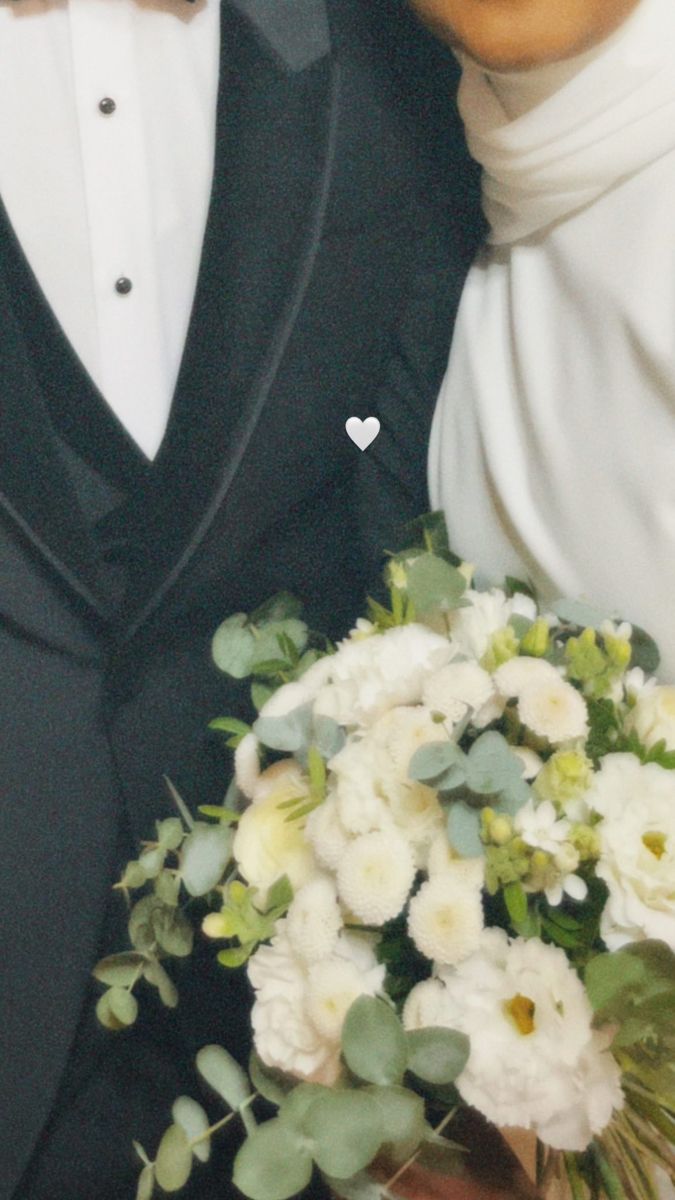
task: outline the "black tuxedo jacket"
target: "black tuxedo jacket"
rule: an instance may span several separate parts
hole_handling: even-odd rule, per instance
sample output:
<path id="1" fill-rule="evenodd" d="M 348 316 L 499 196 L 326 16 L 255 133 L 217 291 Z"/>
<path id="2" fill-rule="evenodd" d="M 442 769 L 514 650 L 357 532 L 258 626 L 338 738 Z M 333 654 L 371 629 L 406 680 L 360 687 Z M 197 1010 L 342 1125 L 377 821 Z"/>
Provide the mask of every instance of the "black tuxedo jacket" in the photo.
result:
<path id="1" fill-rule="evenodd" d="M 361 606 L 370 563 L 359 531 L 358 452 L 343 433 L 346 417 L 387 410 L 386 380 L 401 319 L 428 347 L 428 376 L 437 380 L 447 351 L 453 310 L 475 239 L 473 184 L 453 106 L 455 75 L 451 57 L 419 28 L 399 0 L 223 0 L 221 77 L 214 184 L 195 304 L 178 386 L 190 399 L 191 435 L 171 424 L 152 478 L 153 500 L 136 516 L 145 551 L 123 612 L 112 610 L 97 573 L 96 548 L 57 448 L 45 401 L 51 382 L 17 321 L 13 277 L 0 269 L 0 1164 L 0 1199 L 132 1196 L 126 1142 L 147 1107 L 182 1083 L 179 1050 L 216 1037 L 242 1048 L 242 1013 L 221 999 L 230 982 L 220 977 L 217 1010 L 185 993 L 171 1032 L 176 1047 L 164 1091 L 142 1092 L 141 1081 L 166 1026 L 149 1023 L 143 1056 L 134 1055 L 134 1040 L 98 1039 L 87 984 L 102 942 L 111 889 L 130 841 L 149 836 L 165 801 L 162 776 L 168 774 L 192 805 L 222 797 L 228 764 L 204 733 L 210 717 L 246 708 L 246 701 L 210 665 L 210 638 L 219 621 L 285 587 L 303 597 L 314 625 L 338 633 Z M 396 512 L 376 500 L 393 523 L 425 505 L 424 462 L 416 479 L 395 497 Z M 68 1059 L 78 1029 L 93 1040 L 88 1078 L 68 1078 Z M 64 380 L 82 369 L 64 345 Z M 410 429 L 424 445 L 424 418 L 415 414 Z M 108 1054 L 118 1055 L 107 1078 L 102 1066 Z M 5 224 L 4 247 L 8 255 L 12 233 Z M 385 514 L 373 540 L 386 536 Z"/>

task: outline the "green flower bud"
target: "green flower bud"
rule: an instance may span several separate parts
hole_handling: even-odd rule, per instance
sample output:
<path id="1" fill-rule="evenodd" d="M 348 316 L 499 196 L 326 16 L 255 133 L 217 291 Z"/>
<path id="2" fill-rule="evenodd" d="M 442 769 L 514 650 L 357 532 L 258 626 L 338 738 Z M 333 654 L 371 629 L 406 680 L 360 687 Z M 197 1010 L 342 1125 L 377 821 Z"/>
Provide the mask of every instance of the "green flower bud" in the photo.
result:
<path id="1" fill-rule="evenodd" d="M 569 836 L 569 841 L 578 853 L 580 862 L 598 860 L 600 853 L 600 839 L 597 830 L 586 824 L 577 824 L 572 826 Z"/>
<path id="2" fill-rule="evenodd" d="M 630 663 L 632 655 L 632 647 L 630 641 L 624 638 L 618 638 L 612 635 L 606 634 L 603 637 L 604 645 L 609 661 L 617 674 L 623 673 L 628 667 Z"/>
<path id="3" fill-rule="evenodd" d="M 543 657 L 548 651 L 550 644 L 550 635 L 548 623 L 544 618 L 538 618 L 532 625 L 524 636 L 521 642 L 520 651 L 523 654 L 536 657 Z"/>
<path id="4" fill-rule="evenodd" d="M 563 810 L 568 802 L 578 797 L 587 791 L 591 783 L 593 775 L 592 763 L 582 751 L 556 751 L 539 772 L 533 784 L 534 791 L 542 799 L 549 800 Z"/>
<path id="5" fill-rule="evenodd" d="M 481 660 L 481 666 L 490 673 L 494 672 L 499 666 L 515 657 L 518 653 L 519 647 L 519 642 L 514 629 L 509 624 L 493 634 L 491 638 L 487 649 Z"/>

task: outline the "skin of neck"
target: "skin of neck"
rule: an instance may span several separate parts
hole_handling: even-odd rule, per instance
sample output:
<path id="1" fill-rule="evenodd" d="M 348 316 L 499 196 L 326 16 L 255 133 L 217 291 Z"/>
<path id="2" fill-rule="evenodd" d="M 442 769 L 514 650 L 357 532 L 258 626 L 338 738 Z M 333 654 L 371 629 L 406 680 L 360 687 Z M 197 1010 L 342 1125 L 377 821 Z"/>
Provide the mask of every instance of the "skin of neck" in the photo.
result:
<path id="1" fill-rule="evenodd" d="M 503 71 L 521 69 L 560 61 L 586 51 L 606 38 L 622 24 L 642 0 L 409 0 L 411 6 L 439 38 L 461 49 L 488 68 Z"/>

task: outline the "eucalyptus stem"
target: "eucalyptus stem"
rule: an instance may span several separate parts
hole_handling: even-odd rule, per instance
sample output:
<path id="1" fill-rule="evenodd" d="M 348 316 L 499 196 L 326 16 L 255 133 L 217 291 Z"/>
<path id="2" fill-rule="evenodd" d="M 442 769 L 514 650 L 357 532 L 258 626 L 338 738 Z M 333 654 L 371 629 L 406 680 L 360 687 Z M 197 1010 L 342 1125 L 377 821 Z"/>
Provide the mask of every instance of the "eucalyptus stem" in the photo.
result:
<path id="1" fill-rule="evenodd" d="M 392 1177 L 388 1179 L 384 1185 L 386 1191 L 388 1192 L 403 1175 L 415 1162 L 421 1152 L 423 1143 L 420 1143 L 416 1150 L 404 1164 L 398 1169 Z M 457 1108 L 455 1107 L 448 1112 L 437 1126 L 433 1130 L 434 1135 L 439 1136 L 447 1126 L 456 1114 Z"/>
<path id="2" fill-rule="evenodd" d="M 191 1149 L 205 1141 L 218 1132 L 233 1120 L 237 1116 L 241 1114 L 242 1110 L 249 1107 L 258 1097 L 260 1093 L 256 1092 L 247 1097 L 235 1110 L 230 1112 L 213 1125 L 196 1137 L 190 1140 L 189 1144 Z"/>

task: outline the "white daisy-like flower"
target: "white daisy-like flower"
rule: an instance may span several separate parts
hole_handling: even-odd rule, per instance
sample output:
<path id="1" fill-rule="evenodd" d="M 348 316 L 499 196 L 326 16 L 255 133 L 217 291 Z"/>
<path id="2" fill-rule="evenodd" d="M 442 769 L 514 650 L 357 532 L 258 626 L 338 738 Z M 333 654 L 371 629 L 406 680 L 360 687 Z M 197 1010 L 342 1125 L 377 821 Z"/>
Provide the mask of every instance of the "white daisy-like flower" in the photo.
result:
<path id="1" fill-rule="evenodd" d="M 506 698 L 518 698 L 526 688 L 535 683 L 559 682 L 561 678 L 560 674 L 554 666 L 544 659 L 525 655 L 513 657 L 498 667 L 494 674 L 494 682 L 499 692 Z"/>
<path id="2" fill-rule="evenodd" d="M 445 989 L 436 1022 L 469 1035 L 470 1057 L 456 1084 L 463 1098 L 497 1125 L 533 1129 L 550 1147 L 571 1151 L 584 1151 L 594 1134 L 600 1134 L 623 1103 L 619 1068 L 608 1049 L 608 1037 L 592 1028 L 593 1013 L 582 983 L 560 948 L 544 945 L 538 938 L 509 940 L 503 930 L 485 930 L 479 950 L 454 968 L 443 968 L 437 973 Z"/>
<path id="3" fill-rule="evenodd" d="M 342 914 L 338 902 L 334 880 L 326 876 L 320 876 L 303 886 L 295 895 L 288 911 L 286 929 L 289 942 L 298 957 L 310 963 L 329 957 L 335 949 L 339 934 L 343 926 Z"/>
<path id="4" fill-rule="evenodd" d="M 479 729 L 499 717 L 503 709 L 503 705 L 496 694 L 492 677 L 476 662 L 467 661 L 451 663 L 429 677 L 425 683 L 422 695 L 423 702 L 429 710 L 443 714 L 448 723 L 454 725 L 462 721 L 470 710 L 473 715 L 473 722 Z"/>
<path id="5" fill-rule="evenodd" d="M 397 916 L 404 906 L 413 883 L 415 874 L 415 859 L 410 845 L 398 831 L 391 829 L 366 834 L 353 840 L 346 850 L 338 867 L 337 880 L 340 899 L 347 909 L 367 925 L 381 925 Z"/>
<path id="6" fill-rule="evenodd" d="M 498 589 L 478 592 L 470 589 L 465 592 L 463 599 L 469 603 L 450 614 L 452 640 L 461 652 L 479 662 L 488 650 L 492 637 L 507 626 L 512 615 L 521 615 L 533 621 L 537 618 L 536 604 L 532 599 L 520 593 L 508 598 L 504 592 Z"/>
<path id="7" fill-rule="evenodd" d="M 328 795 L 322 804 L 313 810 L 307 817 L 305 829 L 306 840 L 312 847 L 319 863 L 330 870 L 335 871 L 351 839 L 340 820 L 335 793 Z"/>
<path id="8" fill-rule="evenodd" d="M 236 748 L 234 758 L 235 781 L 241 792 L 251 801 L 254 797 L 260 776 L 259 743 L 254 733 L 250 732 L 245 735 Z"/>
<path id="9" fill-rule="evenodd" d="M 585 699 L 572 685 L 558 677 L 554 680 L 541 680 L 525 687 L 518 697 L 518 710 L 521 721 L 535 735 L 545 738 L 553 745 L 560 745 L 586 736 L 588 731 L 588 713 Z"/>
<path id="10" fill-rule="evenodd" d="M 479 944 L 484 924 L 481 894 L 483 882 L 483 861 L 474 859 L 452 862 L 446 871 L 435 875 L 425 882 L 410 902 L 408 920 L 408 932 L 418 950 L 428 958 L 440 964 L 454 965 L 474 952 Z"/>
<path id="11" fill-rule="evenodd" d="M 655 764 L 642 764 L 635 756 L 628 754 L 611 754 L 604 757 L 586 797 L 593 810 L 601 814 L 603 819 L 597 827 L 600 843 L 600 858 L 596 870 L 609 889 L 609 897 L 602 916 L 601 935 L 611 951 L 631 942 L 651 938 L 663 940 L 675 951 L 675 774 Z"/>
<path id="12" fill-rule="evenodd" d="M 570 831 L 570 821 L 559 818 L 553 803 L 547 800 L 537 804 L 530 797 L 518 811 L 515 818 L 515 827 L 527 845 L 555 855 L 561 844 L 567 841 Z"/>

